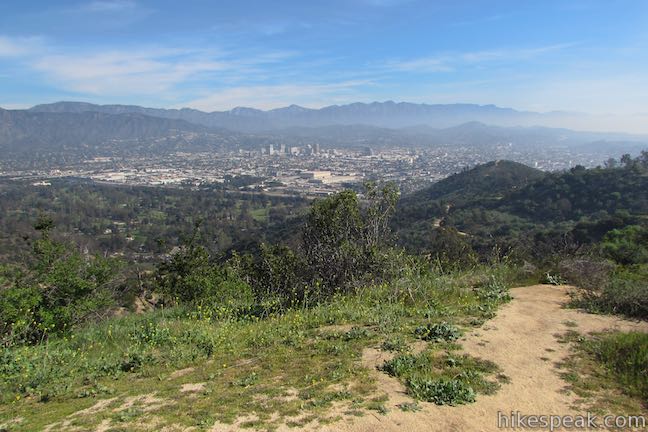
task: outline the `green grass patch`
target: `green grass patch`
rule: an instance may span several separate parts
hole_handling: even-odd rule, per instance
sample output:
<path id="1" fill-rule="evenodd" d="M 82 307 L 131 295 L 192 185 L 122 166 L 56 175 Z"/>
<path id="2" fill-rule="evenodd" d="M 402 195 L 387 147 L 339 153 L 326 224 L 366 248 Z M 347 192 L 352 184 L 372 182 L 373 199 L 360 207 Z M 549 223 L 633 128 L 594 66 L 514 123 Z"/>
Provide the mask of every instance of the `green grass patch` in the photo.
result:
<path id="1" fill-rule="evenodd" d="M 434 342 L 453 341 L 459 339 L 463 333 L 455 326 L 444 321 L 445 322 L 429 324 L 424 326 L 420 326 L 415 329 L 416 336 L 422 340 Z"/>
<path id="2" fill-rule="evenodd" d="M 486 376 L 497 372 L 498 368 L 494 363 L 474 358 L 467 355 L 457 356 L 447 351 L 443 353 L 433 350 L 427 350 L 417 355 L 409 354 L 399 355 L 384 363 L 382 370 L 390 375 L 401 379 L 405 384 L 410 394 L 416 399 L 434 403 L 438 405 L 456 405 L 474 402 L 477 393 L 490 394 L 497 390 L 499 386 L 498 380 L 493 381 L 487 380 Z"/>
<path id="3" fill-rule="evenodd" d="M 608 332 L 596 334 L 590 337 L 576 336 L 572 330 L 567 338 L 575 343 L 571 356 L 560 365 L 565 379 L 570 383 L 572 391 L 582 398 L 589 408 L 601 413 L 624 414 L 648 414 L 648 381 L 645 376 L 648 371 L 648 334 L 637 332 Z"/>
<path id="4" fill-rule="evenodd" d="M 356 415 L 369 410 L 386 413 L 386 400 L 381 399 L 370 371 L 360 361 L 364 349 L 378 347 L 397 352 L 406 352 L 408 344 L 416 340 L 415 331 L 418 327 L 453 322 L 459 327 L 493 312 L 503 300 L 503 296 L 485 296 L 474 290 L 465 274 L 414 274 L 407 279 L 366 289 L 356 295 L 341 296 L 309 309 L 295 309 L 263 318 L 239 315 L 222 310 L 211 313 L 181 307 L 119 317 L 86 326 L 42 344 L 0 349 L 0 426 L 17 419 L 22 421 L 11 425 L 11 431 L 39 430 L 54 423 L 53 430 L 92 430 L 105 421 L 115 430 L 139 430 L 145 422 L 155 422 L 156 427 L 209 429 L 216 422 L 231 423 L 247 415 L 257 428 L 274 429 L 281 423 L 302 426 L 312 420 L 331 422 L 330 408 L 335 404 Z M 414 357 L 413 363 L 395 374 L 404 381 L 420 387 L 413 395 L 422 400 L 434 400 L 427 380 L 445 382 L 456 378 L 477 393 L 492 391 L 495 385 L 483 379 L 495 367 L 478 360 L 453 354 L 456 344 L 446 341 L 432 345 L 446 354 L 439 356 L 428 351 Z M 508 269 L 482 267 L 470 273 L 482 272 L 484 278 L 501 277 Z M 465 396 L 443 399 L 450 390 L 439 387 L 443 402 L 458 403 Z M 96 408 L 103 401 L 109 401 L 106 406 Z M 74 414 L 88 408 L 88 414 Z"/>
<path id="5" fill-rule="evenodd" d="M 268 208 L 263 207 L 261 208 L 254 209 L 250 211 L 250 216 L 255 220 L 258 222 L 267 222 L 268 218 Z"/>

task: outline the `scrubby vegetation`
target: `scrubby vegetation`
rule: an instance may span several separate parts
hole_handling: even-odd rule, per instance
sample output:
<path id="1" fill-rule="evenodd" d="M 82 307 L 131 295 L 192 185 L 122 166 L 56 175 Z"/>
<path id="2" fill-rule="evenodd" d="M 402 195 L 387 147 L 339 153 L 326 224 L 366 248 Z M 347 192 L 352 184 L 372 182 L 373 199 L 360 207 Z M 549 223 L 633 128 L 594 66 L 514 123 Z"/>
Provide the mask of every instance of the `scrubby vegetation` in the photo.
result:
<path id="1" fill-rule="evenodd" d="M 45 340 L 50 334 L 62 333 L 86 321 L 104 318 L 116 304 L 116 298 L 120 290 L 124 290 L 119 274 L 120 261 L 94 256 L 84 255 L 64 244 L 51 241 L 48 235 L 53 222 L 45 219 L 37 222 L 36 227 L 42 233 L 42 237 L 34 243 L 34 261 L 30 270 L 24 273 L 18 272 L 8 280 L 6 276 L 0 298 L 0 341 L 5 348 L 24 343 L 34 343 Z"/>
<path id="2" fill-rule="evenodd" d="M 91 253 L 56 230 L 54 219 L 40 217 L 28 238 L 32 253 L 19 263 L 9 260 L 0 269 L 0 427 L 29 431 L 43 427 L 92 429 L 101 424 L 132 429 L 145 414 L 159 426 L 191 426 L 208 429 L 216 423 L 246 419 L 244 425 L 272 429 L 281 423 L 294 426 L 334 420 L 338 414 L 360 415 L 369 410 L 386 414 L 385 400 L 361 359 L 369 348 L 391 353 L 394 357 L 377 368 L 403 382 L 413 400 L 452 405 L 472 402 L 481 395 L 496 391 L 502 380 L 497 365 L 459 353 L 459 340 L 467 331 L 494 317 L 499 306 L 510 300 L 508 289 L 513 283 L 569 283 L 577 286 L 572 305 L 603 313 L 619 313 L 638 318 L 648 318 L 648 228 L 646 224 L 646 158 L 624 159 L 624 166 L 547 175 L 517 164 L 497 163 L 460 174 L 398 204 L 398 192 L 393 186 L 369 184 L 362 195 L 348 190 L 314 202 L 306 213 L 289 221 L 289 229 L 250 240 L 241 251 L 215 247 L 213 218 L 193 218 L 182 240 L 157 244 L 166 254 L 133 263 L 114 254 Z M 645 335 L 605 335 L 580 345 L 582 356 L 605 370 L 635 396 L 646 397 L 638 373 L 645 370 Z M 614 191 L 590 205 L 586 199 L 602 183 Z M 402 411 L 417 411 L 418 403 L 401 404 Z M 550 215 L 535 216 L 541 203 Z M 84 408 L 89 415 L 73 414 Z"/>
<path id="3" fill-rule="evenodd" d="M 413 284 L 404 289 L 400 281 L 373 286 L 362 293 L 339 296 L 307 309 L 295 308 L 263 317 L 240 314 L 234 309 L 179 306 L 139 315 L 129 315 L 89 325 L 37 345 L 22 345 L 4 349 L 2 361 L 2 418 L 24 417 L 28 419 L 14 430 L 29 430 L 64 419 L 75 411 L 94 405 L 98 399 L 116 397 L 125 398 L 153 392 L 157 398 L 174 400 L 173 405 L 153 414 L 161 424 L 195 426 L 202 420 L 208 428 L 216 421 L 229 422 L 252 412 L 259 417 L 259 424 L 269 427 L 277 421 L 270 414 L 279 413 L 283 419 L 298 418 L 300 413 L 325 421 L 329 418 L 326 409 L 341 400 L 349 410 L 372 409 L 376 388 L 368 371 L 359 364 L 364 348 L 377 347 L 395 339 L 403 339 L 407 345 L 416 340 L 416 329 L 424 323 L 442 323 L 451 320 L 458 326 L 468 327 L 487 318 L 484 310 L 492 310 L 498 302 L 481 298 L 467 286 L 474 277 L 487 279 L 490 275 L 507 280 L 514 276 L 507 267 L 482 267 L 465 274 L 440 275 L 425 269 L 411 276 Z M 112 410 L 120 407 L 116 401 L 110 409 L 92 416 L 75 418 L 75 425 L 88 428 L 114 416 Z M 204 383 L 198 392 L 206 397 L 198 400 L 178 391 L 185 383 Z M 174 371 L 193 367 L 186 375 L 176 376 Z M 212 405 L 211 392 L 218 397 L 218 406 Z M 45 402 L 47 411 L 34 410 Z M 447 373 L 461 369 L 454 363 Z"/>
<path id="4" fill-rule="evenodd" d="M 491 317 L 499 304 L 507 300 L 506 289 L 517 275 L 513 267 L 498 260 L 451 272 L 428 260 L 405 254 L 394 246 L 387 223 L 393 211 L 397 192 L 391 187 L 377 188 L 371 184 L 363 199 L 348 191 L 315 203 L 305 221 L 302 239 L 295 247 L 262 245 L 257 253 L 226 257 L 209 251 L 197 238 L 202 234 L 198 223 L 189 239 L 150 272 L 139 272 L 132 281 L 115 270 L 117 261 L 81 254 L 49 237 L 52 221 L 41 221 L 32 264 L 18 275 L 5 271 L 3 294 L 13 294 L 0 304 L 5 338 L 0 365 L 2 404 L 0 414 L 4 419 L 27 418 L 11 429 L 27 430 L 62 421 L 84 428 L 106 421 L 132 425 L 148 408 L 120 408 L 117 402 L 91 416 L 67 416 L 102 399 L 135 397 L 147 393 L 161 405 L 173 398 L 174 405 L 154 413 L 160 424 L 211 427 L 215 421 L 228 422 L 254 412 L 256 424 L 270 428 L 279 421 L 303 422 L 332 420 L 326 409 L 339 402 L 352 412 L 385 409 L 367 369 L 360 364 L 364 349 L 371 347 L 406 350 L 416 339 L 455 338 L 460 328 L 478 325 Z M 150 312 L 100 319 L 121 304 L 133 283 L 141 290 L 135 294 L 155 306 Z M 45 315 L 41 311 L 58 306 L 45 296 L 23 306 L 33 292 L 54 293 L 65 289 L 64 313 Z M 196 402 L 190 390 L 178 397 L 179 388 L 193 383 L 205 397 Z M 419 396 L 415 397 L 440 403 L 455 403 L 454 396 Z M 470 369 L 461 385 L 474 386 Z M 210 393 L 218 394 L 219 408 L 208 408 L 213 401 Z M 48 404 L 46 412 L 33 409 L 40 404 Z M 420 328 L 429 329 L 429 337 L 422 336 Z M 173 371 L 188 370 L 179 376 Z"/>
<path id="5" fill-rule="evenodd" d="M 625 333 L 619 332 L 608 332 L 585 337 L 572 333 L 566 337 L 576 343 L 572 356 L 563 363 L 564 377 L 572 384 L 572 390 L 599 412 L 609 412 L 635 414 L 642 411 L 648 398 L 648 383 L 644 377 L 648 366 L 648 334 L 636 332 Z"/>
<path id="6" fill-rule="evenodd" d="M 503 253 L 520 264 L 525 262 L 529 276 L 553 283 L 570 283 L 582 289 L 575 296 L 574 305 L 598 312 L 623 314 L 633 317 L 648 318 L 648 285 L 646 281 L 648 257 L 648 152 L 644 151 L 636 159 L 624 154 L 620 162 L 612 159 L 603 167 L 591 169 L 576 167 L 567 172 L 547 174 L 522 165 L 504 161 L 485 164 L 455 175 L 402 200 L 393 225 L 402 245 L 412 251 L 420 251 L 428 254 L 447 268 L 455 266 L 465 267 L 482 259 L 485 254 Z"/>
<path id="7" fill-rule="evenodd" d="M 417 355 L 409 354 L 402 354 L 386 362 L 381 368 L 385 372 L 404 381 L 410 393 L 414 398 L 439 405 L 456 405 L 474 402 L 478 393 L 490 394 L 496 390 L 499 385 L 496 380 L 488 380 L 485 376 L 497 372 L 498 368 L 494 363 L 472 358 L 466 355 L 457 355 L 452 352 L 453 345 L 447 345 L 445 354 L 440 353 L 433 347 Z"/>
<path id="8" fill-rule="evenodd" d="M 4 262 L 21 262 L 32 247 L 24 238 L 35 234 L 31 226 L 41 213 L 53 219 L 54 225 L 51 232 L 52 239 L 59 241 L 71 241 L 83 248 L 107 254 L 117 254 L 142 263 L 157 261 L 157 256 L 181 245 L 196 223 L 202 221 L 200 245 L 214 250 L 249 249 L 264 241 L 273 242 L 299 228 L 299 222 L 291 222 L 307 211 L 309 201 L 299 196 L 278 196 L 244 190 L 260 179 L 255 178 L 226 176 L 222 185 L 158 187 L 108 185 L 72 178 L 53 179 L 47 187 L 32 186 L 29 182 L 0 179 L 0 259 Z"/>
<path id="9" fill-rule="evenodd" d="M 624 314 L 630 317 L 648 319 L 648 313 L 648 243 L 648 226 L 631 225 L 621 230 L 612 230 L 604 236 L 603 240 L 592 252 L 589 258 L 569 263 L 563 263 L 563 273 L 567 279 L 576 284 L 580 289 L 574 296 L 573 304 L 595 312 Z"/>

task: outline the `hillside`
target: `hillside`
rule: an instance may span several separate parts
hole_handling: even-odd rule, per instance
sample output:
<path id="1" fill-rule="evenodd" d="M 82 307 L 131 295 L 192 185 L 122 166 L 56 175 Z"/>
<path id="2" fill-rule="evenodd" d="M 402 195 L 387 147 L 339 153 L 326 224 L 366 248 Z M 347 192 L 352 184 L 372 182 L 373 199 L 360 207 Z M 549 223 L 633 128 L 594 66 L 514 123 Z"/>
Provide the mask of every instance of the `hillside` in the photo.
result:
<path id="1" fill-rule="evenodd" d="M 403 237 L 406 244 L 411 242 L 413 237 L 417 237 L 417 233 L 428 230 L 441 224 L 449 214 L 461 208 L 483 206 L 490 202 L 496 202 L 512 192 L 544 177 L 545 173 L 522 164 L 510 161 L 496 161 L 480 165 L 468 170 L 457 173 L 426 188 L 401 198 L 393 225 L 395 230 Z"/>
<path id="2" fill-rule="evenodd" d="M 614 213 L 621 210 L 625 210 L 633 214 L 648 214 L 648 175 L 636 169 L 586 169 L 578 167 L 564 173 L 552 173 L 515 191 L 513 191 L 494 208 L 539 222 L 575 220 L 601 212 Z"/>
<path id="3" fill-rule="evenodd" d="M 470 243 L 472 247 L 482 252 L 497 245 L 523 250 L 536 249 L 537 253 L 544 253 L 566 235 L 574 235 L 583 243 L 600 240 L 602 227 L 618 226 L 648 215 L 648 177 L 638 163 L 623 168 L 607 169 L 600 168 L 590 169 L 578 167 L 566 172 L 544 173 L 514 162 L 492 162 L 452 176 L 428 188 L 402 198 L 394 224 L 403 244 L 415 250 L 429 251 L 445 247 L 434 233 L 440 227 L 456 230 L 466 235 L 461 241 Z"/>
<path id="4" fill-rule="evenodd" d="M 406 205 L 411 202 L 416 202 L 434 200 L 443 200 L 454 205 L 461 205 L 476 198 L 483 199 L 499 199 L 506 194 L 523 187 L 546 176 L 543 172 L 520 163 L 504 160 L 502 161 L 495 161 L 479 165 L 471 169 L 453 175 L 407 197 L 403 198 L 402 203 Z"/>
<path id="5" fill-rule="evenodd" d="M 35 152 L 87 152 L 93 154 L 109 153 L 117 151 L 138 152 L 152 151 L 157 152 L 181 149 L 194 149 L 217 148 L 220 144 L 223 135 L 206 127 L 181 120 L 160 118 L 136 113 L 118 114 L 110 114 L 95 112 L 64 113 L 60 112 L 35 112 L 20 110 L 0 110 L 0 148 L 4 156 L 12 155 L 29 155 Z"/>

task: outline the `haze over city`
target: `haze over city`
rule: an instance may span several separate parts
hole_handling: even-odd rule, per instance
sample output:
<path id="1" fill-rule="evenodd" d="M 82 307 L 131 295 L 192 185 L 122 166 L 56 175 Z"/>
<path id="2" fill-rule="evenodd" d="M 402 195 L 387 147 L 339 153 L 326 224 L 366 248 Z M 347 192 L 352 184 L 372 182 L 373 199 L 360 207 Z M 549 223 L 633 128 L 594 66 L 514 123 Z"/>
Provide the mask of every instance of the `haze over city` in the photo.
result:
<path id="1" fill-rule="evenodd" d="M 226 110 L 241 106 L 269 109 L 297 104 L 312 109 L 330 105 L 390 100 L 433 104 L 469 103 L 494 105 L 535 112 L 562 111 L 595 114 L 591 116 L 555 117 L 545 125 L 587 130 L 648 133 L 645 103 L 648 93 L 648 4 L 640 1 L 436 2 L 405 0 L 364 0 L 317 2 L 188 2 L 129 0 L 4 2 L 0 23 L 0 108 L 13 109 L 62 100 L 84 101 L 101 104 L 125 104 L 169 108 L 189 107 L 205 111 Z"/>

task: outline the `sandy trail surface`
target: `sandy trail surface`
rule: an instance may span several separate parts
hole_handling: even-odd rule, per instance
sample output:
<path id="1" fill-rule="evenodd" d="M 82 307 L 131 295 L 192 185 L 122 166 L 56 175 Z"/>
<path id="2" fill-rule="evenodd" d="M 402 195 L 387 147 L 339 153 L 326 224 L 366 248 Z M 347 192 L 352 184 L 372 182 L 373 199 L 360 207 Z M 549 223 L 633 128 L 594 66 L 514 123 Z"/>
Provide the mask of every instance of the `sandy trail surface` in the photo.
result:
<path id="1" fill-rule="evenodd" d="M 423 410 L 416 412 L 403 412 L 395 405 L 411 400 L 398 380 L 376 371 L 379 388 L 387 393 L 391 399 L 385 404 L 389 409 L 387 415 L 369 414 L 362 417 L 347 419 L 322 427 L 322 431 L 438 431 L 446 432 L 498 431 L 498 412 L 518 411 L 523 414 L 571 415 L 584 414 L 575 408 L 576 396 L 565 391 L 567 385 L 560 377 L 556 364 L 568 356 L 570 345 L 558 342 L 556 335 L 563 334 L 576 323 L 573 329 L 583 334 L 609 329 L 626 331 L 633 330 L 648 331 L 648 323 L 627 321 L 616 317 L 595 315 L 564 308 L 570 287 L 564 286 L 537 285 L 511 289 L 513 300 L 502 307 L 496 317 L 466 336 L 461 342 L 465 353 L 495 362 L 510 379 L 510 383 L 503 384 L 497 393 L 489 396 L 479 395 L 475 403 L 456 407 L 440 406 L 427 403 L 421 404 Z M 365 365 L 372 367 L 382 364 L 387 355 L 378 350 L 366 350 L 364 358 Z"/>

